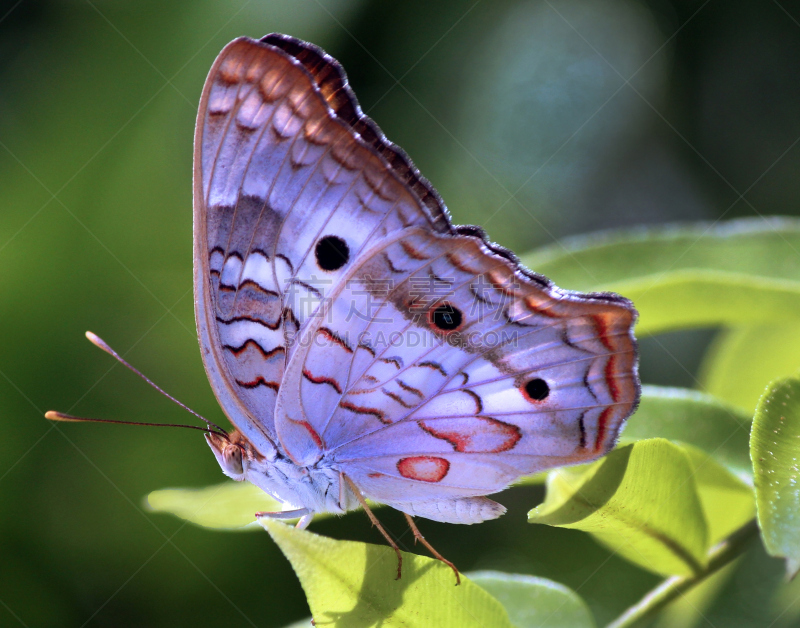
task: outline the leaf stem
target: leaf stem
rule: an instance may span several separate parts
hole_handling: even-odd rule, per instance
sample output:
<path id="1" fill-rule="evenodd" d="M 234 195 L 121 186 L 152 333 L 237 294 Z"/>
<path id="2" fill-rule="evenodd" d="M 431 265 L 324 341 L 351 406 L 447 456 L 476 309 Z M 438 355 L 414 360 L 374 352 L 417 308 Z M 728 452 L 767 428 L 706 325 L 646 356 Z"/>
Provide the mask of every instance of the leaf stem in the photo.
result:
<path id="1" fill-rule="evenodd" d="M 707 565 L 699 572 L 691 576 L 673 576 L 668 578 L 648 593 L 637 603 L 629 608 L 615 620 L 608 624 L 605 628 L 627 628 L 633 626 L 643 619 L 660 610 L 685 592 L 692 588 L 742 554 L 751 540 L 758 535 L 758 527 L 756 519 L 754 518 L 709 550 Z"/>

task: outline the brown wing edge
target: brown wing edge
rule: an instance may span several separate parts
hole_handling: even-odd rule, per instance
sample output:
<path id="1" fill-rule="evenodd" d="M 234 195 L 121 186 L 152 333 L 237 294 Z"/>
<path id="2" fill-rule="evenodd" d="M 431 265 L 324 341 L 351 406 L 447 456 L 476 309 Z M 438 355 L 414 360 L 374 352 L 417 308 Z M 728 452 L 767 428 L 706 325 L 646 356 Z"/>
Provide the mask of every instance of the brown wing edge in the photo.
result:
<path id="1" fill-rule="evenodd" d="M 301 64 L 312 79 L 317 90 L 325 100 L 332 114 L 344 122 L 383 158 L 391 169 L 418 197 L 423 205 L 429 209 L 435 225 L 453 236 L 467 236 L 479 239 L 488 252 L 506 260 L 518 274 L 548 292 L 578 301 L 585 300 L 620 308 L 627 311 L 630 316 L 629 334 L 626 340 L 630 342 L 631 356 L 630 371 L 634 389 L 632 402 L 621 421 L 610 429 L 599 448 L 606 451 L 613 447 L 627 417 L 634 413 L 640 401 L 641 387 L 638 375 L 638 343 L 632 331 L 639 314 L 630 300 L 612 292 L 581 293 L 561 289 L 546 277 L 527 269 L 512 251 L 491 241 L 482 227 L 471 225 L 453 225 L 446 205 L 432 184 L 422 175 L 406 152 L 388 139 L 377 124 L 363 112 L 349 83 L 345 70 L 339 62 L 318 46 L 282 33 L 272 33 L 261 38 L 260 43 L 277 49 Z"/>
<path id="2" fill-rule="evenodd" d="M 415 193 L 421 202 L 430 212 L 436 227 L 446 232 L 451 228 L 449 213 L 443 200 L 430 182 L 421 174 L 405 151 L 390 141 L 375 122 L 363 112 L 350 85 L 345 71 L 341 64 L 318 46 L 284 34 L 273 33 L 261 38 L 260 42 L 278 49 L 300 63 L 313 80 L 315 86 L 326 102 L 332 113 L 355 131 L 365 143 L 373 148 L 388 164 L 397 177 Z"/>
<path id="3" fill-rule="evenodd" d="M 226 53 L 235 42 L 231 42 L 218 54 L 205 80 L 197 115 L 194 137 L 193 160 L 193 288 L 195 320 L 203 365 L 215 396 L 224 413 L 237 430 L 242 433 L 261 453 L 274 451 L 278 436 L 268 432 L 240 400 L 231 383 L 233 379 L 228 372 L 218 346 L 214 341 L 215 331 L 215 318 L 210 308 L 207 238 L 207 230 L 201 168 L 202 160 L 202 142 L 208 98 L 214 77 L 223 61 Z"/>

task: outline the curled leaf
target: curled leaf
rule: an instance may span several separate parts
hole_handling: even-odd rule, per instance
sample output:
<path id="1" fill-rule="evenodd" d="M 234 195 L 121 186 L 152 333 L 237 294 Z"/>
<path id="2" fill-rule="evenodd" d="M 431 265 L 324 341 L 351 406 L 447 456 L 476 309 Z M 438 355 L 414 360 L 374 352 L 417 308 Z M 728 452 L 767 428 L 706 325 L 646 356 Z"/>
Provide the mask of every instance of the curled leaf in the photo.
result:
<path id="1" fill-rule="evenodd" d="M 704 359 L 701 371 L 701 379 L 704 389 L 718 398 L 743 408 L 751 417 L 768 383 L 795 374 L 800 364 L 800 325 L 796 322 L 787 324 L 772 324 L 749 326 L 741 326 L 724 331 L 716 337 Z"/>
<path id="2" fill-rule="evenodd" d="M 788 575 L 793 578 L 800 569 L 800 379 L 790 378 L 773 382 L 767 389 L 757 407 L 751 433 L 750 449 L 754 470 L 758 522 L 766 549 L 771 555 L 786 558 Z"/>
<path id="3" fill-rule="evenodd" d="M 709 537 L 709 545 L 713 545 L 731 534 L 752 519 L 755 513 L 755 499 L 752 487 L 733 474 L 704 451 L 683 443 L 682 448 L 688 455 L 693 468 L 696 485 L 708 527 Z"/>
<path id="4" fill-rule="evenodd" d="M 523 257 L 525 264 L 553 280 L 562 287 L 575 290 L 609 290 L 618 292 L 633 300 L 641 315 L 637 330 L 638 335 L 703 326 L 800 322 L 800 261 L 796 253 L 800 248 L 800 220 L 779 218 L 767 219 L 758 218 L 737 220 L 717 225 L 695 224 L 663 228 L 643 229 L 579 238 L 535 251 Z"/>
<path id="5" fill-rule="evenodd" d="M 629 419 L 621 436 L 623 443 L 647 438 L 662 437 L 675 442 L 687 443 L 705 452 L 747 483 L 751 483 L 752 469 L 748 454 L 748 442 L 751 417 L 742 411 L 709 395 L 688 389 L 653 386 L 644 386 L 640 405 L 635 414 Z"/>
<path id="6" fill-rule="evenodd" d="M 663 439 L 649 439 L 618 448 L 599 461 L 577 470 L 563 469 L 551 473 L 547 485 L 546 501 L 529 512 L 529 522 L 584 530 L 608 547 L 643 568 L 665 575 L 691 575 L 700 571 L 705 564 L 708 545 L 708 528 L 695 481 L 693 465 L 688 455 L 678 446 Z"/>

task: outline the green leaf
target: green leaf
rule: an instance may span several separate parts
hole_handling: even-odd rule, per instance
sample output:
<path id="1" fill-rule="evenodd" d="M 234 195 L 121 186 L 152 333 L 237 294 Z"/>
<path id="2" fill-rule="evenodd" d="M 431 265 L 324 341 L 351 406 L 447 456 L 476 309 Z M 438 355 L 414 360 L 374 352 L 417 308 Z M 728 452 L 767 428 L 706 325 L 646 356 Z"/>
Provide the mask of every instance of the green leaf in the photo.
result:
<path id="1" fill-rule="evenodd" d="M 517 480 L 514 484 L 515 486 L 524 485 L 542 485 L 546 483 L 549 471 L 542 471 L 532 475 L 523 477 Z"/>
<path id="2" fill-rule="evenodd" d="M 611 287 L 613 291 L 623 294 L 634 302 L 640 313 L 641 321 L 637 328 L 638 334 L 649 334 L 686 328 L 793 321 L 800 321 L 800 282 L 778 281 L 752 275 L 697 270 L 668 273 L 664 276 L 646 277 L 621 283 Z"/>
<path id="3" fill-rule="evenodd" d="M 749 457 L 749 426 L 751 417 L 737 408 L 722 402 L 709 395 L 686 389 L 651 386 L 643 386 L 640 405 L 636 412 L 628 421 L 621 436 L 622 443 L 656 437 L 661 437 L 677 442 L 688 443 L 706 452 L 742 479 L 751 482 L 752 468 Z"/>
<path id="4" fill-rule="evenodd" d="M 740 327 L 722 332 L 715 339 L 706 355 L 701 371 L 701 381 L 705 390 L 716 396 L 740 407 L 752 414 L 767 385 L 774 380 L 792 375 L 800 369 L 800 324 L 772 324 Z"/>
<path id="5" fill-rule="evenodd" d="M 170 514 L 205 528 L 221 530 L 260 530 L 253 514 L 260 511 L 275 511 L 292 510 L 293 506 L 283 504 L 272 498 L 261 489 L 249 482 L 238 482 L 230 480 L 219 484 L 201 488 L 178 488 L 155 490 L 146 497 L 145 507 L 150 511 Z M 315 514 L 315 520 L 332 516 L 324 512 Z M 373 510 L 384 505 L 367 500 Z"/>
<path id="6" fill-rule="evenodd" d="M 795 219 L 741 219 L 720 225 L 697 225 L 610 233 L 606 236 L 575 239 L 563 245 L 544 248 L 525 256 L 522 261 L 537 272 L 544 274 L 564 288 L 575 290 L 609 290 L 618 292 L 633 300 L 641 315 L 637 330 L 638 335 L 692 327 L 800 321 L 800 221 Z"/>
<path id="7" fill-rule="evenodd" d="M 797 482 L 800 477 L 800 386 L 800 379 L 788 378 L 770 384 L 757 406 L 751 433 L 750 449 L 754 472 L 758 520 L 765 546 L 770 555 L 787 558 L 787 571 L 792 578 L 800 569 L 800 487 Z"/>
<path id="8" fill-rule="evenodd" d="M 547 579 L 527 575 L 511 574 L 493 571 L 481 571 L 468 574 L 469 579 L 495 597 L 505 608 L 513 625 L 517 628 L 591 628 L 596 625 L 585 602 L 573 591 L 565 586 Z"/>
<path id="9" fill-rule="evenodd" d="M 651 439 L 618 448 L 601 460 L 579 470 L 561 469 L 550 474 L 545 502 L 529 512 L 529 522 L 583 530 L 589 532 L 600 542 L 641 567 L 665 575 L 693 575 L 705 565 L 708 543 L 708 530 L 694 476 L 694 469 L 688 454 L 679 447 L 663 439 Z"/>
<path id="10" fill-rule="evenodd" d="M 753 518 L 755 511 L 755 497 L 752 487 L 735 476 L 705 452 L 693 446 L 684 444 L 682 448 L 688 455 L 692 465 L 699 496 L 708 527 L 708 544 L 713 545 L 731 534 Z"/>
<path id="11" fill-rule="evenodd" d="M 480 571 L 466 574 L 461 574 L 493 596 L 505 609 L 514 628 L 594 628 L 595 623 L 588 607 L 581 597 L 567 587 L 547 579 L 533 576 L 492 571 Z M 311 617 L 309 617 L 284 628 L 311 628 Z"/>
<path id="12" fill-rule="evenodd" d="M 225 530 L 259 529 L 253 514 L 260 511 L 282 511 L 282 505 L 250 482 L 237 482 L 231 481 L 198 489 L 179 488 L 155 490 L 146 497 L 146 507 L 151 511 L 171 514 L 202 527 Z"/>
<path id="13" fill-rule="evenodd" d="M 311 616 L 306 618 L 298 621 L 284 627 L 285 628 L 314 628 Z"/>
<path id="14" fill-rule="evenodd" d="M 392 548 L 349 541 L 339 541 L 292 528 L 279 522 L 269 519 L 260 521 L 291 563 L 305 592 L 317 626 L 333 625 L 340 627 L 396 626 L 411 627 L 482 627 L 513 628 L 502 605 L 488 593 L 465 577 L 457 588 L 452 570 L 438 560 L 403 552 L 403 577 L 397 581 L 397 558 Z"/>

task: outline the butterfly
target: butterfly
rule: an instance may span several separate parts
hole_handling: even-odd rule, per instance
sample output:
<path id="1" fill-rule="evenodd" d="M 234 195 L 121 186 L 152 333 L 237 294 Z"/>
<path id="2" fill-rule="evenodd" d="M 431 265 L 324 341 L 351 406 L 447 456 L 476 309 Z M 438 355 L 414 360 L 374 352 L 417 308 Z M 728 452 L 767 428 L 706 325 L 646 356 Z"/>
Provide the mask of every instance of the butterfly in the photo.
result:
<path id="1" fill-rule="evenodd" d="M 194 281 L 196 320 L 203 361 L 215 395 L 236 430 L 208 430 L 205 437 L 224 473 L 233 480 L 248 480 L 287 506 L 285 512 L 258 515 L 298 519 L 302 528 L 319 512 L 343 513 L 374 500 L 403 512 L 420 539 L 411 516 L 470 525 L 501 516 L 506 508 L 488 498 L 520 477 L 554 467 L 591 461 L 610 451 L 624 422 L 637 406 L 640 389 L 633 327 L 638 314 L 629 300 L 611 293 L 580 294 L 559 289 L 546 278 L 521 267 L 513 253 L 490 242 L 478 226 L 453 226 L 441 197 L 407 157 L 360 108 L 340 64 L 316 46 L 285 35 L 271 34 L 259 40 L 237 38 L 222 50 L 207 77 L 198 112 L 194 149 Z"/>

